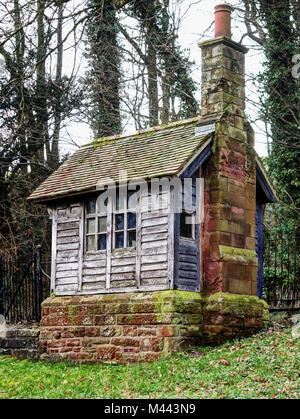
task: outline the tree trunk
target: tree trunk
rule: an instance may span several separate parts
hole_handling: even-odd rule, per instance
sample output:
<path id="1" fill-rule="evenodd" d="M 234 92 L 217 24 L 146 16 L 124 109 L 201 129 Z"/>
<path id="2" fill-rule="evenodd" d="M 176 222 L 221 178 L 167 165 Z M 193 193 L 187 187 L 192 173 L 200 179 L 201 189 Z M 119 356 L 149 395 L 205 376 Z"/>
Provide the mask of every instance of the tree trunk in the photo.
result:
<path id="1" fill-rule="evenodd" d="M 91 16 L 88 23 L 88 34 L 90 45 L 90 49 L 89 56 L 92 69 L 89 73 L 87 79 L 91 93 L 92 105 L 92 110 L 90 113 L 91 122 L 94 133 L 98 137 L 108 136 L 121 132 L 120 99 L 119 94 L 120 68 L 120 55 L 117 37 L 116 12 L 112 3 L 105 3 L 101 0 L 90 0 L 91 12 Z"/>

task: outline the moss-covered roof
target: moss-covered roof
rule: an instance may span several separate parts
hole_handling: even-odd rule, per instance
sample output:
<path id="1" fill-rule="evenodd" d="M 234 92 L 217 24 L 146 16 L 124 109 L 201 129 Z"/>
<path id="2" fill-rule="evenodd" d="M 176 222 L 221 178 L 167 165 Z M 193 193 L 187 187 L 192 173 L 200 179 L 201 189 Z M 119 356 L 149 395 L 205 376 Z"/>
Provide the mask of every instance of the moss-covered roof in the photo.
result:
<path id="1" fill-rule="evenodd" d="M 119 172 L 126 169 L 128 180 L 141 179 L 149 179 L 157 176 L 176 175 L 193 156 L 199 150 L 206 144 L 212 134 L 195 136 L 195 127 L 201 118 L 196 118 L 160 126 L 140 131 L 133 135 L 121 135 L 99 139 L 81 148 L 77 151 L 51 175 L 30 195 L 29 199 L 45 201 L 95 190 L 97 185 L 107 184 L 107 177 L 115 182 L 119 182 Z"/>

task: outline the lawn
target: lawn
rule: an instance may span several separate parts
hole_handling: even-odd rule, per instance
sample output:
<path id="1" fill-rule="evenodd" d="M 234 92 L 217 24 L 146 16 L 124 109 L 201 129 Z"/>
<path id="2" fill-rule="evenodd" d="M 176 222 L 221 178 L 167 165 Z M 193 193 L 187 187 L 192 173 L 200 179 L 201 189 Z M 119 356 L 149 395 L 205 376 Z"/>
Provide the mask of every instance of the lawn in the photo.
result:
<path id="1" fill-rule="evenodd" d="M 50 364 L 41 362 L 19 361 L 10 357 L 0 357 L 0 398 L 141 398 L 244 398 L 300 398 L 300 384 L 299 380 L 300 362 L 299 340 L 292 338 L 290 328 L 267 330 L 251 338 L 232 342 L 217 348 L 200 348 L 153 363 L 134 365 L 75 365 L 66 363 Z"/>

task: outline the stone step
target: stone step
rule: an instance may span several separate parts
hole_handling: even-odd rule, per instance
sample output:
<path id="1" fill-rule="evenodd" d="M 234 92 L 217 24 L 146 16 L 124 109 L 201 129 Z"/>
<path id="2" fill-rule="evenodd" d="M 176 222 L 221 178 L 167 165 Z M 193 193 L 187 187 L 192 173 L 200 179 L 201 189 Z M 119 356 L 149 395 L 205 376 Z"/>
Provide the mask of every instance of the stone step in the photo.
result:
<path id="1" fill-rule="evenodd" d="M 8 348 L 16 349 L 20 349 L 24 348 L 33 349 L 36 347 L 38 341 L 37 339 L 11 338 L 2 338 L 0 342 L 0 347 L 4 349 L 10 349 Z"/>
<path id="2" fill-rule="evenodd" d="M 39 329 L 37 328 L 16 328 L 14 329 L 8 329 L 6 332 L 6 338 L 15 338 L 19 337 L 26 338 L 38 338 L 39 334 Z"/>
<path id="3" fill-rule="evenodd" d="M 37 360 L 39 357 L 39 328 L 35 327 L 16 327 L 7 329 L 5 333 L 5 337 L 0 338 L 0 355 L 10 355 L 15 357 L 21 360 L 26 359 Z"/>

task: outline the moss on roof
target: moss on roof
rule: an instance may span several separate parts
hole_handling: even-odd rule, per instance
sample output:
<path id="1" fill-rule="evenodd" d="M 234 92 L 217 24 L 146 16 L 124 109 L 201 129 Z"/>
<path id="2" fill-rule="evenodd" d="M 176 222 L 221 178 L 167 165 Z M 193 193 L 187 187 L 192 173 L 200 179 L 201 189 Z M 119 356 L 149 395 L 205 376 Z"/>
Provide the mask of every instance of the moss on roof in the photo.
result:
<path id="1" fill-rule="evenodd" d="M 44 201 L 95 190 L 97 185 L 106 184 L 109 177 L 113 182 L 118 182 L 120 171 L 127 170 L 127 180 L 142 179 L 149 179 L 157 176 L 176 175 L 180 170 L 207 141 L 212 134 L 195 136 L 195 127 L 201 118 L 197 117 L 187 120 L 159 126 L 140 131 L 132 135 L 119 135 L 98 139 L 82 147 L 77 151 L 51 175 L 30 195 L 29 199 Z"/>

